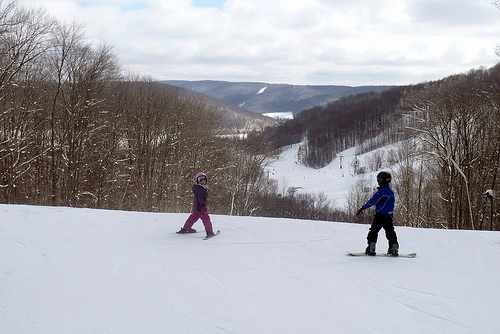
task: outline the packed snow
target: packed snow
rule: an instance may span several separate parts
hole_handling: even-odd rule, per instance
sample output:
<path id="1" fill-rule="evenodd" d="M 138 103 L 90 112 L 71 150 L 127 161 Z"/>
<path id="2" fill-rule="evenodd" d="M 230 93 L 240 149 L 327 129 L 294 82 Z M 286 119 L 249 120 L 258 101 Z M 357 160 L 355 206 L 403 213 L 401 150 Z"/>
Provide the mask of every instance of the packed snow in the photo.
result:
<path id="1" fill-rule="evenodd" d="M 500 280 L 500 232 L 423 229 L 396 227 L 402 252 L 417 252 L 417 258 L 349 257 L 345 251 L 363 251 L 368 225 L 249 217 L 212 216 L 214 227 L 221 230 L 221 235 L 205 241 L 203 233 L 180 235 L 174 233 L 184 222 L 188 214 L 150 213 L 13 205 L 0 205 L 0 264 L 0 327 L 2 333 L 315 333 L 500 333 Z M 388 248 L 381 232 L 377 252 L 384 252 Z M 199 221 L 194 227 L 203 230 Z"/>

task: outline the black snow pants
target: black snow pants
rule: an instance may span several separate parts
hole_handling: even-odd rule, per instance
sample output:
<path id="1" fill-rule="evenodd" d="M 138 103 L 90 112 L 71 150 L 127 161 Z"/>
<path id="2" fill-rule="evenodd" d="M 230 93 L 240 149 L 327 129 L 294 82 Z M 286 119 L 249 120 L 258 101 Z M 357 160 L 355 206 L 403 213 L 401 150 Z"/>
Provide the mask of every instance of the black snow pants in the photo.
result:
<path id="1" fill-rule="evenodd" d="M 393 244 L 398 243 L 396 233 L 393 224 L 393 217 L 391 216 L 380 213 L 376 213 L 368 234 L 367 239 L 369 245 L 372 242 L 377 242 L 378 236 L 379 231 L 384 228 L 386 236 L 388 240 L 389 247 L 390 249 Z"/>

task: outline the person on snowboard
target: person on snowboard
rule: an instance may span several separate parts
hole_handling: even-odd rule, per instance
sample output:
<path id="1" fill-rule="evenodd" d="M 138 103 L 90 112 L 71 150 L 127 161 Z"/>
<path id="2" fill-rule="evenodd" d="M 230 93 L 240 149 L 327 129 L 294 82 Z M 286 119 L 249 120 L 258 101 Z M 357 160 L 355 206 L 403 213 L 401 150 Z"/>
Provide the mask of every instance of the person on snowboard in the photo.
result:
<path id="1" fill-rule="evenodd" d="M 186 233 L 194 233 L 197 231 L 192 228 L 195 222 L 201 219 L 204 225 L 207 237 L 213 236 L 214 234 L 212 224 L 206 208 L 208 196 L 207 187 L 207 176 L 201 172 L 196 175 L 196 180 L 197 184 L 193 186 L 194 199 L 193 202 L 193 211 L 186 221 L 184 225 L 177 233 L 181 234 Z"/>
<path id="2" fill-rule="evenodd" d="M 365 253 L 369 255 L 376 255 L 375 249 L 379 231 L 384 228 L 388 240 L 389 248 L 387 254 L 394 256 L 399 256 L 398 251 L 399 247 L 395 230 L 393 224 L 393 213 L 395 201 L 395 196 L 389 185 L 391 181 L 391 173 L 382 170 L 377 176 L 378 190 L 369 201 L 368 201 L 358 210 L 357 215 L 360 215 L 363 211 L 375 204 L 376 210 L 375 216 L 367 236 L 368 247 L 366 248 Z"/>

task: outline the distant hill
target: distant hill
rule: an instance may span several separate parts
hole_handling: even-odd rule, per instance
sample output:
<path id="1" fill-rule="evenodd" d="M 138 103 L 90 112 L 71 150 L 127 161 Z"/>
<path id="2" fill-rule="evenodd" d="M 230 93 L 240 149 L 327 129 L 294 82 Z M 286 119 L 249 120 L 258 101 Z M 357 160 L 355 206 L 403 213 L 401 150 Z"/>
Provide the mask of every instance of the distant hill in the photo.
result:
<path id="1" fill-rule="evenodd" d="M 202 93 L 179 86 L 169 84 L 165 82 L 160 82 L 166 85 L 177 94 L 182 96 L 186 96 L 204 101 L 217 109 L 220 114 L 222 115 L 228 129 L 241 131 L 245 131 L 253 129 L 257 129 L 276 124 L 276 120 L 270 117 L 267 117 L 259 113 L 247 109 L 207 94 Z"/>
<path id="2" fill-rule="evenodd" d="M 380 92 L 391 88 L 395 86 L 357 86 L 359 87 L 326 85 L 327 86 L 301 85 L 275 84 L 244 82 L 210 81 L 192 81 L 170 80 L 161 82 L 209 95 L 261 114 L 265 114 L 289 112 L 295 114 L 301 111 L 315 106 L 324 105 L 338 99 L 343 96 L 353 95 L 366 92 Z"/>

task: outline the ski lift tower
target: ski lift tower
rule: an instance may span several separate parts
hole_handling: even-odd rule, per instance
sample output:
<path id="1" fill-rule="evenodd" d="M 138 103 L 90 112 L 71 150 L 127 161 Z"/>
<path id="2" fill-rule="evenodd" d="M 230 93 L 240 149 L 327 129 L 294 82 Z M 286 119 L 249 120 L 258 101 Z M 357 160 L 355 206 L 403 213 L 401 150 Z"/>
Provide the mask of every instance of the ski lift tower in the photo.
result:
<path id="1" fill-rule="evenodd" d="M 358 154 L 356 153 L 355 152 L 353 160 L 350 164 L 350 166 L 353 170 L 351 172 L 351 168 L 349 170 L 349 171 L 352 177 L 353 176 L 356 174 L 357 174 L 358 168 Z"/>

